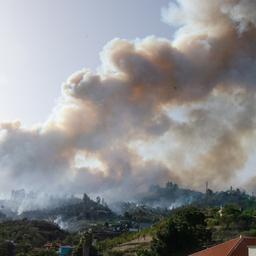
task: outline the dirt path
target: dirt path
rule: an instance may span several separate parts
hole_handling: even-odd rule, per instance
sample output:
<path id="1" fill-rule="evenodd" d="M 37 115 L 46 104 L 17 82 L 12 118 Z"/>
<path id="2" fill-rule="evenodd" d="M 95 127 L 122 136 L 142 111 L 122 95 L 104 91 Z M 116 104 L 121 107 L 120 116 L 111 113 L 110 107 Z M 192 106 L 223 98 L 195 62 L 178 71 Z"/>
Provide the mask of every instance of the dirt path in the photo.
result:
<path id="1" fill-rule="evenodd" d="M 120 244 L 120 245 L 113 248 L 113 251 L 121 251 L 126 252 L 124 251 L 129 251 L 129 252 L 139 248 L 144 248 L 149 246 L 151 241 L 152 241 L 152 237 L 150 236 L 146 236 L 144 237 L 140 237 L 131 241 L 130 241 L 126 243 Z"/>

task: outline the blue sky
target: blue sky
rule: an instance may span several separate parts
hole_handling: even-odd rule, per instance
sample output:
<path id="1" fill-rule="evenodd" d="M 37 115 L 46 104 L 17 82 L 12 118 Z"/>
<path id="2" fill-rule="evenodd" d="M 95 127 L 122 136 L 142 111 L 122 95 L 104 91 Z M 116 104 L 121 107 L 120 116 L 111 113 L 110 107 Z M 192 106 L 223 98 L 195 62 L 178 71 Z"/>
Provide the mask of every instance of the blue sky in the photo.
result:
<path id="1" fill-rule="evenodd" d="M 149 35 L 154 35 L 168 38 L 172 38 L 172 31 L 170 27 L 161 21 L 161 8 L 168 5 L 169 0 L 131 0 L 127 1 L 115 0 L 22 0 L 10 0 L 6 1 L 0 0 L 1 5 L 0 12 L 0 87 L 1 91 L 0 98 L 0 121 L 18 119 L 26 126 L 39 122 L 44 122 L 54 106 L 56 101 L 60 94 L 60 86 L 71 73 L 85 67 L 95 70 L 100 63 L 99 54 L 104 45 L 110 40 L 116 37 L 129 39 L 142 38 Z"/>

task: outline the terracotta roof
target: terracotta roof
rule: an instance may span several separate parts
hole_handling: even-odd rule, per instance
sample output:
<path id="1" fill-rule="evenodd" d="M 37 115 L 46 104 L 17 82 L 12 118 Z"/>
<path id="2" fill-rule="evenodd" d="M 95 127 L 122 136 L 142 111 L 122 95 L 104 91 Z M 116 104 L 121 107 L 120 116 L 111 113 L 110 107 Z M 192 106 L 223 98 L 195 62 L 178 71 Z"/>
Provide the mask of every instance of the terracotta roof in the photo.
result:
<path id="1" fill-rule="evenodd" d="M 223 243 L 206 249 L 196 253 L 189 255 L 192 256 L 248 256 L 248 246 L 256 246 L 256 238 L 252 237 L 238 237 L 240 238 L 233 239 Z"/>

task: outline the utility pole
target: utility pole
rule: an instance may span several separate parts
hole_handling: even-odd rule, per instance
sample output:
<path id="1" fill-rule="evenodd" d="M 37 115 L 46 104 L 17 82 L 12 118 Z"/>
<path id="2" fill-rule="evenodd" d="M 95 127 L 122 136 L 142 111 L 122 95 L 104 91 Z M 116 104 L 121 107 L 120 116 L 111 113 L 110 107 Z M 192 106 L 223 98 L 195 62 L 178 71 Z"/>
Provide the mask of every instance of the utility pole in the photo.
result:
<path id="1" fill-rule="evenodd" d="M 90 256 L 90 251 L 92 244 L 92 233 L 87 233 L 85 234 L 84 235 L 83 250 L 83 255 L 81 256 Z"/>

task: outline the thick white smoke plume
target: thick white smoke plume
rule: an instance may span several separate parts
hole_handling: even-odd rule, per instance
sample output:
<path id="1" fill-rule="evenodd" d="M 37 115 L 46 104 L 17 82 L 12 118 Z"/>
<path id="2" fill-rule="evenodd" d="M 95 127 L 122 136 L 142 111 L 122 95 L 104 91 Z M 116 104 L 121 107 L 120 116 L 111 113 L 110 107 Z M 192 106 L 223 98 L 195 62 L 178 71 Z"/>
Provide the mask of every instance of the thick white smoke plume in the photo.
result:
<path id="1" fill-rule="evenodd" d="M 99 72 L 95 73 L 86 69 L 73 74 L 63 85 L 60 100 L 49 119 L 43 124 L 26 130 L 19 122 L 2 123 L 0 134 L 0 189 L 6 191 L 12 188 L 25 188 L 35 190 L 59 191 L 77 193 L 86 192 L 120 196 L 129 196 L 144 189 L 152 183 L 161 183 L 171 180 L 182 185 L 200 189 L 207 180 L 211 182 L 212 187 L 221 188 L 230 184 L 243 186 L 249 182 L 253 189 L 252 175 L 254 177 L 252 162 L 256 138 L 255 133 L 256 39 L 256 0 L 177 0 L 161 11 L 163 20 L 176 28 L 176 33 L 173 41 L 161 38 L 149 37 L 142 40 L 131 41 L 114 39 L 105 46 L 101 55 L 102 65 Z"/>

